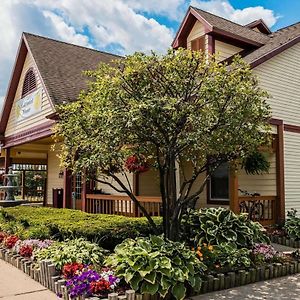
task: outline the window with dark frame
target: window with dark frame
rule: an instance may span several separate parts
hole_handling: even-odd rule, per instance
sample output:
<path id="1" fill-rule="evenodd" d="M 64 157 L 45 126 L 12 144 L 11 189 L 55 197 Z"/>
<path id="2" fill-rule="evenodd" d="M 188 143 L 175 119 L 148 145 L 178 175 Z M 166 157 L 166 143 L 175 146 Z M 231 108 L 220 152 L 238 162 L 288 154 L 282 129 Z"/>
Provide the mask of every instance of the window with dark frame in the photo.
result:
<path id="1" fill-rule="evenodd" d="M 208 202 L 212 203 L 225 202 L 229 202 L 229 165 L 228 163 L 224 163 L 218 167 L 213 173 L 210 178 L 209 185 Z"/>
<path id="2" fill-rule="evenodd" d="M 191 41 L 191 50 L 195 51 L 199 51 L 200 50 L 205 51 L 205 36 L 203 36 L 198 38 L 197 38 Z"/>
<path id="3" fill-rule="evenodd" d="M 22 94 L 22 98 L 29 94 L 31 92 L 35 90 L 36 88 L 36 80 L 34 72 L 34 71 L 32 68 L 28 70 L 25 76 L 24 82 L 23 83 Z"/>

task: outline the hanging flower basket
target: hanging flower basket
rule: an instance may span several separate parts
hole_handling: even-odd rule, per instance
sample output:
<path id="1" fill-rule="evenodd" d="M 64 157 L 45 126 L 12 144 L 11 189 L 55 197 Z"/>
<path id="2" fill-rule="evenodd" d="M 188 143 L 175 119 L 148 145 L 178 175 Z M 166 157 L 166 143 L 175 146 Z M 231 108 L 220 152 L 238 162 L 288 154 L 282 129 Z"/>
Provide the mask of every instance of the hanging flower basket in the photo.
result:
<path id="1" fill-rule="evenodd" d="M 128 171 L 134 173 L 142 173 L 148 171 L 150 167 L 145 158 L 143 155 L 137 155 L 135 154 L 128 157 L 125 162 L 125 166 Z"/>

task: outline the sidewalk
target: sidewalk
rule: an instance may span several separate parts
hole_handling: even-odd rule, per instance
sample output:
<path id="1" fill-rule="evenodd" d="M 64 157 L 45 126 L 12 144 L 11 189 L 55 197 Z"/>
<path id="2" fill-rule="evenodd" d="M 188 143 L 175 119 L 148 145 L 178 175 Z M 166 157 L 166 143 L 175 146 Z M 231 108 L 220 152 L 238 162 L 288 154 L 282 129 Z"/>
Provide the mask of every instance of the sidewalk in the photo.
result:
<path id="1" fill-rule="evenodd" d="M 259 282 L 252 284 L 244 286 L 226 290 L 215 292 L 193 297 L 194 300 L 220 300 L 224 299 L 233 300 L 256 299 L 277 300 L 300 300 L 300 274 L 291 276 L 287 276 L 271 280 Z"/>
<path id="2" fill-rule="evenodd" d="M 56 300 L 58 299 L 56 295 L 29 277 L 19 270 L 4 261 L 0 260 L 0 299 L 9 300 Z"/>

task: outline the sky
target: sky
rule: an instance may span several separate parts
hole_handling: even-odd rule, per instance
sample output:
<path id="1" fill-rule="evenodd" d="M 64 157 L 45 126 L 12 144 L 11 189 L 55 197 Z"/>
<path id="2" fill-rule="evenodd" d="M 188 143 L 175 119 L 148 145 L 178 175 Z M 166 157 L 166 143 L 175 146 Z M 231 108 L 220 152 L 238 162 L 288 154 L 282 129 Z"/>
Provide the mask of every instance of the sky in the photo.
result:
<path id="1" fill-rule="evenodd" d="M 163 54 L 170 45 L 189 5 L 203 9 L 241 24 L 246 24 L 261 17 L 273 31 L 300 21 L 299 13 L 300 9 L 300 0 L 168 0 L 0 0 L 0 34 L 1 38 L 0 49 L 0 108 L 3 103 L 21 35 L 23 31 L 41 35 L 80 45 L 123 55 L 130 54 L 139 51 L 148 52 L 152 49 Z"/>

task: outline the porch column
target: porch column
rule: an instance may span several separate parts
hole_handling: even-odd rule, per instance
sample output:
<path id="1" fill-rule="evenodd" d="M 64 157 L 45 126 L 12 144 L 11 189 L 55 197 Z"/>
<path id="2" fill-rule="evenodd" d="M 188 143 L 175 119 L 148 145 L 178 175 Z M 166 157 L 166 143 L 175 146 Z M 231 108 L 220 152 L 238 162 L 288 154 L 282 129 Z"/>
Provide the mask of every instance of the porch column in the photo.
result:
<path id="1" fill-rule="evenodd" d="M 139 173 L 133 173 L 133 183 L 132 190 L 134 195 L 137 196 L 139 195 Z M 133 205 L 133 215 L 134 217 L 138 217 L 138 208 L 136 204 L 134 202 Z"/>
<path id="2" fill-rule="evenodd" d="M 72 204 L 72 185 L 71 187 L 72 179 L 72 174 L 70 170 L 64 169 L 64 174 L 63 191 L 63 208 L 71 208 Z"/>
<path id="3" fill-rule="evenodd" d="M 5 174 L 7 174 L 9 169 L 9 167 L 11 164 L 10 152 L 10 148 L 5 148 L 5 163 L 4 161 Z"/>
<path id="4" fill-rule="evenodd" d="M 229 178 L 229 193 L 230 205 L 230 209 L 235 213 L 239 213 L 240 211 L 239 207 L 238 192 L 238 180 L 237 171 L 234 163 L 232 163 L 231 165 L 230 163 Z"/>
<path id="5" fill-rule="evenodd" d="M 277 219 L 277 223 L 283 223 L 285 219 L 285 194 L 284 171 L 284 127 L 282 119 L 280 123 L 280 124 L 277 125 L 277 133 L 276 156 L 276 185 L 277 197 L 277 201 L 275 209 L 277 214 L 275 217 Z"/>

